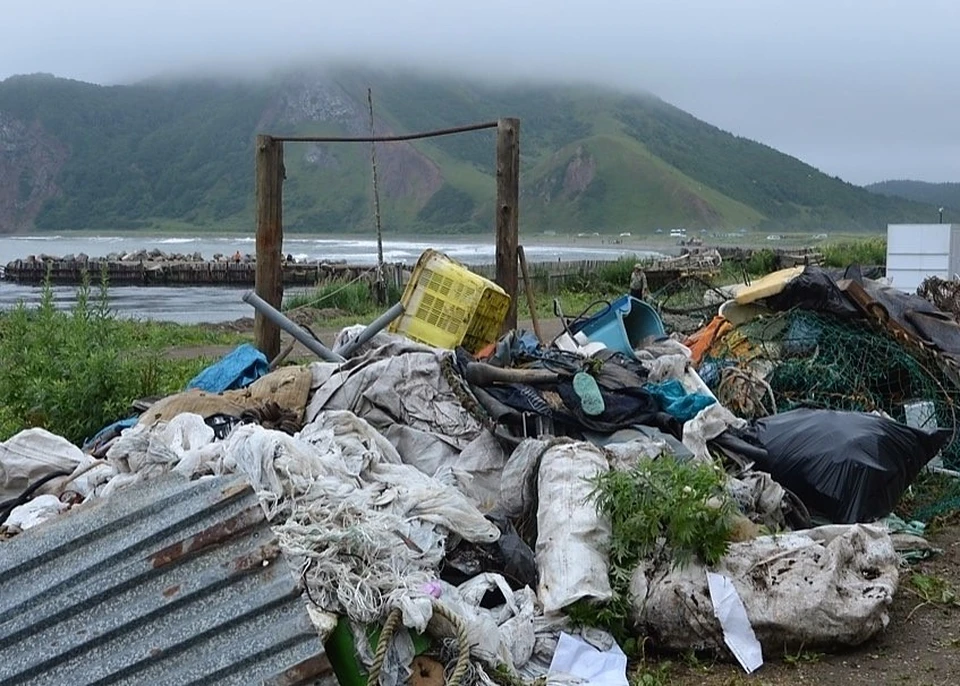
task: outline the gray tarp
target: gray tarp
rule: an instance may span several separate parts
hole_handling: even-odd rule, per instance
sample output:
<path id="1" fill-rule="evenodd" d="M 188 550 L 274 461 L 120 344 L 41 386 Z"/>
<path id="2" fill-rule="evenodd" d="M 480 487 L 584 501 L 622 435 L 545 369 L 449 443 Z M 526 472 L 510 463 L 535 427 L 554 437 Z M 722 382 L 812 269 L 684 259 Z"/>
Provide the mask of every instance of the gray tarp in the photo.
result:
<path id="1" fill-rule="evenodd" d="M 315 392 L 307 410 L 306 419 L 310 421 L 324 410 L 347 410 L 366 420 L 395 446 L 403 461 L 430 475 L 452 473 L 459 488 L 478 504 L 494 504 L 499 491 L 499 476 L 505 462 L 503 450 L 490 432 L 467 410 L 444 376 L 440 363 L 452 354 L 393 336 L 387 343 L 343 364 L 314 363 L 311 367 Z"/>

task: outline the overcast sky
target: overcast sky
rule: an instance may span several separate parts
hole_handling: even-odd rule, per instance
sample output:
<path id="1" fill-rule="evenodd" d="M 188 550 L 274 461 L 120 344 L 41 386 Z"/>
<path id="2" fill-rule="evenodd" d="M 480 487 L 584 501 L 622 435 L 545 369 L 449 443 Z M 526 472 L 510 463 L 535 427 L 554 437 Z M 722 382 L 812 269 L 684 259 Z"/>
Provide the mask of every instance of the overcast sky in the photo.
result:
<path id="1" fill-rule="evenodd" d="M 308 57 L 364 58 L 385 64 L 440 66 L 467 74 L 483 73 L 600 81 L 628 89 L 644 88 L 713 124 L 770 145 L 857 184 L 893 178 L 960 182 L 960 51 L 956 41 L 960 20 L 960 0 L 482 0 L 82 0 L 0 0 L 0 78 L 19 73 L 43 72 L 101 83 L 127 82 L 173 70 L 258 69 Z"/>

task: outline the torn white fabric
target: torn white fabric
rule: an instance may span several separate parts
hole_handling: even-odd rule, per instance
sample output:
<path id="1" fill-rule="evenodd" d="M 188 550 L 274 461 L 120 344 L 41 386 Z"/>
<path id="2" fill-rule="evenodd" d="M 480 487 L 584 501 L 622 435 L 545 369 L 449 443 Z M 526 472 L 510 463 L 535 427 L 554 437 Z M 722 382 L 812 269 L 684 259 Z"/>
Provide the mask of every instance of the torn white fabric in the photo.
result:
<path id="1" fill-rule="evenodd" d="M 312 599 L 324 610 L 345 614 L 360 622 L 377 621 L 388 607 L 398 606 L 401 597 L 422 594 L 421 588 L 433 578 L 443 556 L 447 534 L 453 533 L 471 542 L 486 543 L 497 541 L 500 532 L 455 488 L 400 462 L 398 451 L 365 421 L 344 410 L 322 412 L 295 437 L 252 424 L 239 426 L 223 441 L 216 441 L 197 424 L 198 416 L 182 414 L 166 425 L 128 429 L 109 455 L 122 472 L 104 488 L 104 492 L 172 468 L 191 476 L 242 472 L 254 487 L 285 552 L 302 560 L 301 571 Z"/>
<path id="2" fill-rule="evenodd" d="M 20 432 L 0 444 L 0 500 L 18 496 L 28 487 L 38 480 L 56 472 L 64 472 L 71 473 L 84 459 L 84 454 L 80 449 L 65 439 L 41 428 L 32 428 Z M 42 494 L 45 489 L 38 491 Z"/>
<path id="3" fill-rule="evenodd" d="M 648 371 L 648 381 L 652 383 L 657 383 L 673 379 L 679 380 L 683 377 L 690 362 L 689 357 L 681 354 L 672 354 L 655 358 L 651 360 L 643 360 L 642 364 Z"/>
<path id="4" fill-rule="evenodd" d="M 746 421 L 737 417 L 719 403 L 714 403 L 699 412 L 695 417 L 684 424 L 682 441 L 685 446 L 691 450 L 696 458 L 703 461 L 711 461 L 707 441 L 714 439 L 729 428 L 741 429 L 748 425 Z"/>
<path id="5" fill-rule="evenodd" d="M 486 430 L 464 407 L 446 379 L 441 367 L 442 360 L 452 359 L 452 353 L 432 348 L 401 338 L 391 337 L 390 342 L 334 369 L 327 365 L 313 365 L 312 370 L 316 390 L 309 404 L 306 417 L 311 420 L 324 410 L 348 410 L 365 420 L 395 446 L 403 461 L 416 467 L 426 474 L 434 475 L 442 466 L 455 463 L 461 452 Z"/>
<path id="6" fill-rule="evenodd" d="M 721 626 L 726 644 L 744 670 L 750 675 L 763 664 L 762 648 L 754 632 L 741 599 L 731 579 L 723 575 L 707 571 L 707 580 L 714 613 Z"/>
<path id="7" fill-rule="evenodd" d="M 764 649 L 778 652 L 803 645 L 808 649 L 859 645 L 883 629 L 889 621 L 888 610 L 899 582 L 898 558 L 888 533 L 880 527 L 859 524 L 831 526 L 734 543 L 714 571 L 731 579 L 743 603 L 752 628 Z M 667 560 L 643 563 L 634 573 L 630 591 L 634 599 L 633 618 L 642 631 L 658 636 L 658 645 L 667 650 L 706 650 L 725 655 L 726 651 L 722 630 L 712 610 L 704 567 L 696 562 L 678 570 Z"/>
<path id="8" fill-rule="evenodd" d="M 144 423 L 123 431 L 120 437 L 108 450 L 106 456 L 119 472 L 137 473 L 143 478 L 154 478 L 173 469 L 182 459 L 193 465 L 208 461 L 213 457 L 206 448 L 214 441 L 214 432 L 198 414 L 181 413 L 168 422 L 151 425 Z"/>
<path id="9" fill-rule="evenodd" d="M 580 599 L 587 598 L 598 601 L 608 600 L 612 595 L 608 577 L 608 545 L 610 533 L 610 523 L 597 512 L 596 504 L 589 498 L 594 487 L 590 480 L 609 469 L 606 457 L 601 450 L 591 444 L 570 442 L 553 445 L 545 451 L 540 460 L 538 494 L 536 561 L 539 572 L 538 594 L 545 613 L 557 612 Z"/>
<path id="10" fill-rule="evenodd" d="M 748 471 L 736 477 L 728 477 L 725 484 L 726 491 L 733 498 L 742 514 L 755 523 L 766 526 L 773 530 L 783 530 L 786 526 L 784 508 L 785 490 L 766 472 Z"/>
<path id="11" fill-rule="evenodd" d="M 43 494 L 35 497 L 29 501 L 12 509 L 9 514 L 4 524 L 8 528 L 21 531 L 25 531 L 55 517 L 68 508 L 68 504 L 60 501 L 56 496 L 49 494 Z"/>
<path id="12" fill-rule="evenodd" d="M 547 684 L 561 682 L 570 684 L 571 678 L 584 686 L 627 686 L 628 682 L 626 674 L 627 662 L 626 656 L 619 647 L 615 645 L 607 651 L 601 651 L 582 639 L 562 632 L 547 677 Z"/>
<path id="13" fill-rule="evenodd" d="M 526 588 L 513 592 L 502 575 L 491 573 L 480 574 L 457 587 L 443 582 L 435 582 L 440 590 L 439 602 L 458 616 L 464 624 L 473 657 L 491 666 L 504 665 L 512 672 L 522 667 L 530 660 L 535 644 L 535 629 L 536 597 L 531 589 Z M 430 633 L 435 636 L 456 636 L 456 631 L 447 620 L 431 610 Z M 491 609 L 481 607 L 481 602 L 488 592 L 497 588 L 505 600 L 504 604 Z M 413 616 L 419 613 L 415 606 L 430 607 L 431 599 L 424 598 L 418 601 L 407 602 Z"/>

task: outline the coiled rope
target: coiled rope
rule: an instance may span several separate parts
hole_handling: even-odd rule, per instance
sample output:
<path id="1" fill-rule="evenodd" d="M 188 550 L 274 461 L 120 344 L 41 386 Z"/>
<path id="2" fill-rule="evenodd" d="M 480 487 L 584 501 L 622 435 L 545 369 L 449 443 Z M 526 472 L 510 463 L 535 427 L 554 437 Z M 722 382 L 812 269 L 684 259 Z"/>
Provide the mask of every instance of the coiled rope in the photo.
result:
<path id="1" fill-rule="evenodd" d="M 774 393 L 768 382 L 751 371 L 734 367 L 728 367 L 722 370 L 717 392 L 717 398 L 719 402 L 739 416 L 749 418 L 757 418 L 777 414 L 777 406 Z M 770 401 L 769 407 L 764 403 L 768 396 Z"/>
<path id="2" fill-rule="evenodd" d="M 454 613 L 437 601 L 433 601 L 432 605 L 434 613 L 450 621 L 456 630 L 459 652 L 455 667 L 447 682 L 447 686 L 458 686 L 469 666 L 469 643 L 466 628 L 459 616 Z M 367 681 L 368 686 L 378 686 L 380 673 L 393 635 L 402 623 L 402 612 L 396 607 L 389 614 L 380 635 L 374 658 Z"/>

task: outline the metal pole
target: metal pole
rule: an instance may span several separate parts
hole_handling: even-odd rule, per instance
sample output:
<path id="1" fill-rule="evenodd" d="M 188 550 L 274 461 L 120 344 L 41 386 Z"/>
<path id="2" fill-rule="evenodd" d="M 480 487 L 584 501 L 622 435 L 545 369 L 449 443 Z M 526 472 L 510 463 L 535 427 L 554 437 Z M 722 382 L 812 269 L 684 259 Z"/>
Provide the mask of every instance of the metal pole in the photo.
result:
<path id="1" fill-rule="evenodd" d="M 242 299 L 253 307 L 258 312 L 275 325 L 289 334 L 320 358 L 326 361 L 339 363 L 346 362 L 343 357 L 329 349 L 303 329 L 297 325 L 252 291 L 247 291 Z"/>
<path id="2" fill-rule="evenodd" d="M 334 350 L 335 354 L 338 354 L 348 358 L 358 349 L 405 312 L 405 306 L 401 303 L 397 303 L 370 324 L 358 335 L 357 339 L 342 346 Z"/>

